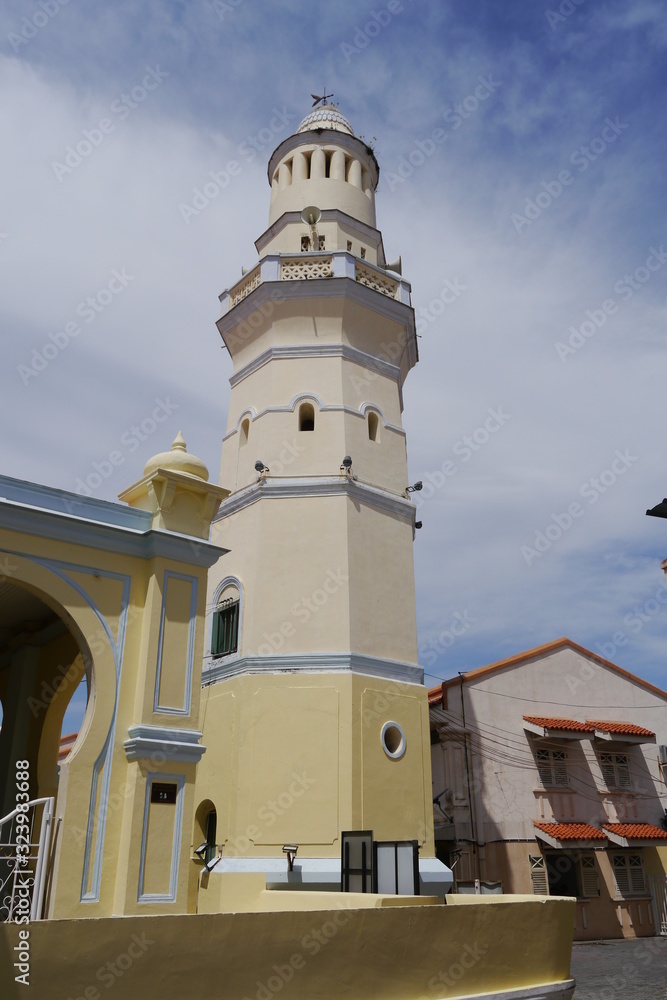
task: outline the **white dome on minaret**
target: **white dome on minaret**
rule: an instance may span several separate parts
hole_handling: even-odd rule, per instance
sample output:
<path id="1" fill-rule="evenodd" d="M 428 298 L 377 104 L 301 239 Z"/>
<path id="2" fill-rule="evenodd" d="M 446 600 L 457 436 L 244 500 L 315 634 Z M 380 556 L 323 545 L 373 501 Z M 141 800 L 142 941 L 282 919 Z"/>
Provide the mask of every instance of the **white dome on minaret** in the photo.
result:
<path id="1" fill-rule="evenodd" d="M 322 128 L 342 131 L 354 136 L 353 130 L 348 120 L 332 105 L 325 105 L 317 108 L 310 112 L 302 121 L 297 130 L 297 133 L 309 130 Z"/>

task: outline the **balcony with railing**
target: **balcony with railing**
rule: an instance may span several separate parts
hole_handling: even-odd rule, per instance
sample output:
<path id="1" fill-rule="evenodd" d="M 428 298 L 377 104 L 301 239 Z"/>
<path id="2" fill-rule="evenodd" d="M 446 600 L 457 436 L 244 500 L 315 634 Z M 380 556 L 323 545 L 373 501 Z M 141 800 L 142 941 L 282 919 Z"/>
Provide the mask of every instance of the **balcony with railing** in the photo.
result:
<path id="1" fill-rule="evenodd" d="M 336 278 L 349 278 L 387 297 L 407 305 L 411 304 L 409 283 L 379 267 L 357 257 L 346 251 L 327 252 L 305 252 L 301 254 L 272 254 L 265 257 L 237 283 L 219 296 L 224 311 L 228 312 L 241 302 L 264 282 L 289 281 Z"/>

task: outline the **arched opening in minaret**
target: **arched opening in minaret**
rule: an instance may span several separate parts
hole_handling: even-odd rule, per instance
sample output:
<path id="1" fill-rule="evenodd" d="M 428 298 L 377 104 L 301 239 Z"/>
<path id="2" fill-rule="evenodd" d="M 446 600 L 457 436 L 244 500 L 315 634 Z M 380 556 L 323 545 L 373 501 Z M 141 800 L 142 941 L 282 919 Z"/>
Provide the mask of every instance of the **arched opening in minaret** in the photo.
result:
<path id="1" fill-rule="evenodd" d="M 248 417 L 242 421 L 240 431 L 240 446 L 243 446 L 247 444 L 249 436 L 249 431 L 250 421 Z"/>
<path id="2" fill-rule="evenodd" d="M 315 413 L 313 403 L 306 402 L 301 404 L 299 411 L 299 431 L 314 431 L 315 421 Z"/>
<path id="3" fill-rule="evenodd" d="M 369 440 L 376 442 L 380 442 L 380 428 L 378 414 L 373 411 L 369 411 L 367 420 L 368 426 L 368 434 Z"/>

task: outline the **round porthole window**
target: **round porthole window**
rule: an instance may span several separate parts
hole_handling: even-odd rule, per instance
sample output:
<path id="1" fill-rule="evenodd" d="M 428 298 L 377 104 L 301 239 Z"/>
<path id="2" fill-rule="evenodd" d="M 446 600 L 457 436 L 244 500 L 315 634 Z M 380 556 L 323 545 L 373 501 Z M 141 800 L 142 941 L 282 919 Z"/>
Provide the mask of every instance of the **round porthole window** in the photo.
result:
<path id="1" fill-rule="evenodd" d="M 407 744 L 404 732 L 399 724 L 390 720 L 382 726 L 381 737 L 382 745 L 386 755 L 393 759 L 400 759 L 405 753 Z"/>

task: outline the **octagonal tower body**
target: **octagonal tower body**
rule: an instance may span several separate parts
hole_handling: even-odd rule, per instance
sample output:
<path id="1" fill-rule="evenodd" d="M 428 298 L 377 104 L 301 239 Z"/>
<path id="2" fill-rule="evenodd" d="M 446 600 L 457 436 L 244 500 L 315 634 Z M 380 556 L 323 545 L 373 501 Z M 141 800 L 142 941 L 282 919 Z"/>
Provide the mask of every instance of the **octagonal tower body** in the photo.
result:
<path id="1" fill-rule="evenodd" d="M 401 420 L 403 381 L 418 358 L 409 284 L 387 269 L 373 201 L 380 171 L 373 153 L 336 108 L 325 106 L 311 113 L 272 154 L 268 169 L 271 192 L 269 227 L 256 242 L 260 261 L 220 298 L 224 309 L 217 326 L 234 362 L 227 428 L 222 447 L 221 483 L 231 491 L 214 524 L 212 539 L 232 551 L 209 575 L 209 651 L 204 665 L 203 730 L 207 751 L 197 772 L 201 830 L 205 809 L 214 809 L 225 870 L 267 871 L 284 864 L 283 845 L 299 844 L 298 859 L 310 859 L 314 883 L 332 885 L 339 873 L 341 830 L 372 829 L 377 840 L 418 839 L 423 859 L 434 857 L 427 700 L 417 656 L 413 553 L 415 510 L 408 493 L 406 442 Z M 233 606 L 238 641 L 220 645 L 216 622 Z"/>

